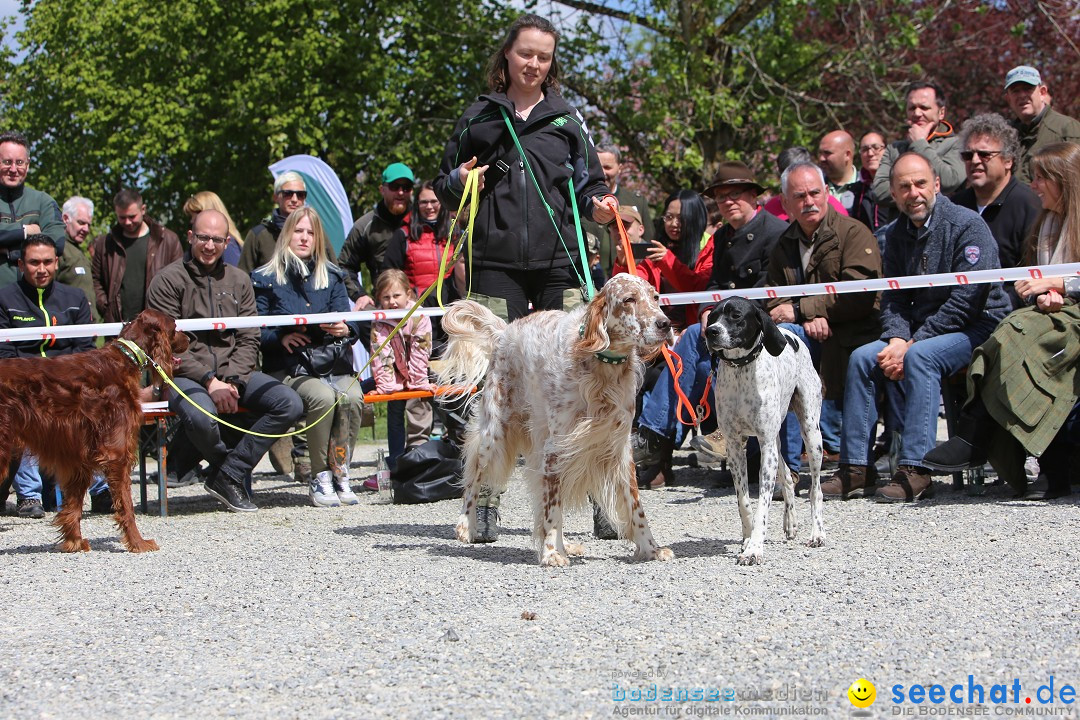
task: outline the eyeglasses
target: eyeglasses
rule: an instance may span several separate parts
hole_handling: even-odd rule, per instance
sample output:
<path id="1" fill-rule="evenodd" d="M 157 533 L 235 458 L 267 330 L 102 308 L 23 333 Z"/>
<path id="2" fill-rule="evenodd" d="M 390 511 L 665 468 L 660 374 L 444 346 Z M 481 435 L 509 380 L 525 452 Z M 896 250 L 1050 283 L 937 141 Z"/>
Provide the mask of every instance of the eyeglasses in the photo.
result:
<path id="1" fill-rule="evenodd" d="M 308 194 L 306 190 L 291 190 L 283 189 L 278 192 L 285 198 L 295 197 L 301 200 L 305 200 Z"/>
<path id="2" fill-rule="evenodd" d="M 864 145 L 859 148 L 860 153 L 875 152 L 879 152 L 885 149 L 885 146 L 880 144 L 874 144 Z"/>
<path id="3" fill-rule="evenodd" d="M 961 159 L 965 162 L 969 162 L 977 155 L 980 161 L 985 162 L 1000 154 L 1003 151 L 988 151 L 978 150 L 972 151 L 967 150 L 959 152 Z"/>
<path id="4" fill-rule="evenodd" d="M 14 166 L 19 169 L 22 169 L 28 166 L 28 160 L 18 159 L 4 159 L 0 161 L 0 166 L 7 168 Z"/>
<path id="5" fill-rule="evenodd" d="M 679 215 L 670 213 L 665 213 L 662 217 L 663 222 L 668 223 L 673 223 L 677 222 L 681 223 L 681 219 Z"/>
<path id="6" fill-rule="evenodd" d="M 713 197 L 718 204 L 720 203 L 737 200 L 741 195 L 747 192 L 747 187 L 740 187 L 725 193 L 715 191 Z"/>
<path id="7" fill-rule="evenodd" d="M 193 237 L 195 242 L 208 245 L 212 244 L 219 245 L 225 245 L 228 241 L 228 236 L 224 237 L 219 237 L 198 233 L 193 233 Z"/>
<path id="8" fill-rule="evenodd" d="M 436 199 L 432 200 L 421 200 L 416 203 L 420 206 L 436 206 L 440 204 L 440 201 Z"/>

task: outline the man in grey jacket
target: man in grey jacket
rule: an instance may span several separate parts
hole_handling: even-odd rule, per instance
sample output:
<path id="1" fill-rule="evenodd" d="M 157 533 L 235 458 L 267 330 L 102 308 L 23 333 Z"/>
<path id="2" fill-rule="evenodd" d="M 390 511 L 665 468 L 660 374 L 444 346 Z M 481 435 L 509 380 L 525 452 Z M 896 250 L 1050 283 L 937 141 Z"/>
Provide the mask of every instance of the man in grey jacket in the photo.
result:
<path id="1" fill-rule="evenodd" d="M 909 85 L 906 96 L 906 121 L 908 126 L 904 137 L 889 145 L 873 178 L 872 189 L 875 200 L 881 205 L 891 208 L 895 206 L 891 193 L 890 174 L 892 166 L 901 155 L 907 152 L 917 152 L 929 161 L 939 179 L 942 193 L 948 196 L 962 187 L 966 178 L 964 166 L 960 156 L 961 147 L 952 126 L 945 121 L 946 109 L 946 96 L 940 86 L 931 82 L 916 82 Z"/>
<path id="2" fill-rule="evenodd" d="M 875 491 L 878 502 L 908 502 L 932 495 L 933 485 L 929 471 L 921 465 L 924 454 L 935 446 L 941 381 L 968 365 L 973 349 L 985 341 L 1011 307 L 1000 283 L 890 289 L 882 294 L 880 339 L 862 346 L 853 352 L 847 370 L 839 469 L 833 479 L 843 499 L 867 495 L 873 488 L 872 434 L 877 415 L 875 400 L 878 388 L 887 382 L 897 382 L 904 401 L 899 466 L 889 484 Z M 891 168 L 892 195 L 901 215 L 885 237 L 884 276 L 897 277 L 946 273 L 958 274 L 1000 267 L 997 244 L 984 221 L 973 211 L 959 207 L 940 194 L 941 184 L 931 160 L 911 151 L 899 157 Z"/>

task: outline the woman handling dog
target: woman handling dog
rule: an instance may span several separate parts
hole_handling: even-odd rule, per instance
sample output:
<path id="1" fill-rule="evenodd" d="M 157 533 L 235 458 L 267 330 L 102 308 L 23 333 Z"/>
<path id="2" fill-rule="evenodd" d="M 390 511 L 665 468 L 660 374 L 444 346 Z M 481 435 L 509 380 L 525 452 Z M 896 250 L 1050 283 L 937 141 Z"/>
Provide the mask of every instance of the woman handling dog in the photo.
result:
<path id="1" fill-rule="evenodd" d="M 944 473 L 980 466 L 989 460 L 1002 478 L 1009 482 L 1024 500 L 1045 500 L 1069 495 L 1077 473 L 1069 455 L 1080 434 L 1077 372 L 1080 361 L 1080 349 L 1074 341 L 1080 328 L 1080 278 L 1073 276 L 1020 280 L 1014 284 L 1019 297 L 1030 305 L 1006 316 L 987 342 L 975 349 L 968 373 L 969 403 L 961 415 L 958 435 L 926 454 L 923 465 Z M 1025 264 L 1046 265 L 1080 262 L 1080 144 L 1058 143 L 1042 147 L 1032 156 L 1033 188 L 1041 200 L 1043 209 L 1028 242 Z M 1034 484 L 1026 487 L 1023 466 L 1026 453 L 1039 458 L 1039 476 Z"/>
<path id="2" fill-rule="evenodd" d="M 491 308 L 510 322 L 527 314 L 530 302 L 535 310 L 561 309 L 573 299 L 580 300 L 585 275 L 576 240 L 574 206 L 585 217 L 603 225 L 613 220 L 617 201 L 603 198 L 609 191 L 597 154 L 579 113 L 559 95 L 558 32 L 547 19 L 526 13 L 513 22 L 499 50 L 492 55 L 488 71 L 489 93 L 480 96 L 459 120 L 447 145 L 434 190 L 447 207 L 458 208 L 470 170 L 478 170 L 480 194 L 474 229 L 474 251 L 471 290 L 489 298 Z M 497 537 L 497 498 L 480 498 L 478 542 L 493 542 Z"/>

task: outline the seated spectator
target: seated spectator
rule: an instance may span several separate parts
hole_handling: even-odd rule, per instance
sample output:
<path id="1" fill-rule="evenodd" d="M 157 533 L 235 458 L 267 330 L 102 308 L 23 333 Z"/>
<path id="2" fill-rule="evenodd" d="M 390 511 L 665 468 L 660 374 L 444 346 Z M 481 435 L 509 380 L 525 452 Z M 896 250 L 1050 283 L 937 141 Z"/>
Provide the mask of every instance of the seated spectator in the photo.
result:
<path id="1" fill-rule="evenodd" d="M 272 196 L 276 206 L 270 215 L 248 231 L 243 240 L 241 254 L 237 267 L 249 273 L 269 262 L 277 246 L 277 240 L 285 221 L 291 213 L 305 205 L 307 196 L 306 185 L 302 175 L 296 172 L 291 171 L 280 174 L 275 180 Z M 331 263 L 338 262 L 332 246 L 329 250 L 328 258 Z"/>
<path id="2" fill-rule="evenodd" d="M 715 178 L 705 192 L 716 200 L 725 223 L 713 238 L 714 258 L 708 287 L 727 291 L 764 286 L 771 256 L 777 241 L 786 228 L 785 224 L 762 209 L 756 201 L 763 189 L 746 165 L 736 162 L 721 163 Z M 671 451 L 682 443 L 686 430 L 677 417 L 677 399 L 672 374 L 664 367 L 652 389 L 644 394 L 637 433 L 632 439 L 639 486 L 660 487 L 672 478 L 670 465 Z M 703 330 L 711 307 L 702 309 L 699 321 L 689 326 L 676 342 L 675 351 L 683 360 L 683 372 L 679 379 L 680 388 L 693 403 L 703 396 L 712 361 L 704 342 Z"/>
<path id="3" fill-rule="evenodd" d="M 1016 281 L 1015 291 L 1027 306 L 1010 314 L 985 343 L 975 349 L 968 375 L 969 402 L 960 417 L 957 435 L 925 456 L 924 466 L 945 473 L 991 462 L 1002 478 L 1014 486 L 1025 500 L 1045 500 L 1071 494 L 1070 478 L 1077 478 L 1074 461 L 1070 454 L 1080 440 L 1074 431 L 1080 420 L 1076 378 L 1080 352 L 1074 340 L 1080 333 L 1080 278 L 1069 276 Z M 1058 143 L 1041 147 L 1031 158 L 1034 189 L 1041 201 L 1042 213 L 1026 248 L 1025 264 L 1047 265 L 1080 262 L 1080 144 Z M 1039 474 L 1035 483 L 1027 488 L 1023 462 L 1027 453 L 1038 457 Z"/>
<path id="4" fill-rule="evenodd" d="M 162 269 L 183 256 L 183 250 L 177 235 L 146 215 L 146 208 L 141 195 L 136 190 L 124 189 L 117 193 L 113 202 L 118 222 L 105 234 L 96 237 L 91 252 L 91 267 L 97 306 L 103 322 L 129 322 L 147 306 L 146 297 L 151 281 Z"/>
<path id="5" fill-rule="evenodd" d="M 306 434 L 311 466 L 308 491 L 311 501 L 317 508 L 357 504 L 358 500 L 350 487 L 349 464 L 360 425 L 363 394 L 359 381 L 354 379 L 351 347 L 365 330 L 358 321 L 313 325 L 263 327 L 261 344 L 264 371 L 296 391 L 303 402 L 307 426 Z M 290 214 L 279 235 L 277 247 L 269 262 L 251 275 L 259 315 L 302 315 L 331 312 L 350 312 L 352 307 L 344 284 L 345 272 L 328 261 L 328 241 L 317 212 L 313 208 L 304 207 Z"/>
<path id="6" fill-rule="evenodd" d="M 199 408 L 180 396 L 170 398 L 169 409 L 177 415 L 189 440 L 211 467 L 204 488 L 233 512 L 256 512 L 246 488 L 252 470 L 274 441 L 273 435 L 287 432 L 303 413 L 303 403 L 294 390 L 256 369 L 260 334 L 257 328 L 190 331 L 190 344 L 176 371 L 175 383 Z M 147 292 L 147 306 L 179 319 L 255 316 L 257 312 L 252 284 L 246 273 L 220 260 L 228 240 L 228 222 L 222 212 L 207 209 L 196 216 L 187 237 L 191 248 L 180 261 L 167 267 L 155 277 Z M 226 446 L 214 415 L 235 414 L 242 406 L 255 418 L 250 429 L 261 435 L 247 434 L 232 449 Z"/>
<path id="7" fill-rule="evenodd" d="M 87 240 L 91 227 L 94 205 L 89 199 L 76 196 L 67 199 L 63 205 L 62 212 L 66 242 L 60 255 L 56 281 L 82 290 L 89 300 L 93 322 L 101 321 L 96 309 L 94 289 Z"/>
<path id="8" fill-rule="evenodd" d="M 881 259 L 876 239 L 862 223 L 839 214 L 828 206 L 825 178 L 819 166 L 808 163 L 796 163 L 786 168 L 781 180 L 785 210 L 796 219 L 781 236 L 770 257 L 767 285 L 776 286 L 881 278 Z M 797 335 L 808 347 L 818 366 L 824 388 L 824 400 L 821 410 L 821 431 L 827 461 L 836 461 L 840 443 L 841 412 L 848 359 L 854 349 L 877 338 L 880 333 L 878 297 L 876 293 L 845 293 L 801 298 L 779 297 L 768 300 L 766 306 L 773 321 Z M 802 445 L 798 422 L 793 413 L 789 413 L 781 434 L 782 450 L 789 467 L 798 475 Z"/>
<path id="9" fill-rule="evenodd" d="M 1004 86 L 1007 103 L 1014 114 L 1013 127 L 1018 131 L 1020 147 L 1013 173 L 1021 183 L 1030 183 L 1033 179 L 1031 164 L 1034 153 L 1045 145 L 1061 142 L 1080 142 L 1080 121 L 1056 111 L 1051 106 L 1052 98 L 1037 69 L 1029 66 L 1018 66 L 1011 69 L 1006 76 Z"/>
<path id="10" fill-rule="evenodd" d="M 859 149 L 860 163 L 860 184 L 857 196 L 854 217 L 867 225 L 870 230 L 875 233 L 895 217 L 895 208 L 882 207 L 874 197 L 872 189 L 873 180 L 886 148 L 884 136 L 880 132 L 872 131 L 864 134 L 860 141 Z"/>
<path id="11" fill-rule="evenodd" d="M 946 96 L 941 87 L 931 82 L 914 82 L 908 86 L 906 96 L 906 120 L 908 127 L 905 137 L 890 144 L 886 150 L 874 178 L 872 187 L 875 200 L 881 205 L 892 208 L 896 206 L 891 194 L 891 167 L 899 157 L 908 152 L 917 152 L 930 162 L 939 178 L 942 193 L 949 196 L 961 188 L 965 180 L 964 168 L 959 153 L 961 148 L 951 125 L 945 121 L 946 109 Z"/>
<path id="12" fill-rule="evenodd" d="M 36 233 L 26 237 L 21 246 L 18 267 L 20 275 L 16 283 L 0 288 L 0 329 L 87 324 L 93 323 L 88 299 L 82 291 L 55 281 L 58 265 L 56 242 L 47 235 Z M 33 357 L 55 357 L 89 350 L 95 347 L 94 338 L 88 336 L 75 338 L 58 338 L 51 340 L 0 342 L 0 358 Z M 44 516 L 42 501 L 42 479 L 34 457 L 25 453 L 14 475 L 13 485 L 16 491 L 18 514 L 23 517 L 40 518 Z M 96 513 L 112 512 L 112 497 L 103 476 L 97 475 L 90 489 L 92 511 Z"/>
<path id="13" fill-rule="evenodd" d="M 974 347 L 984 342 L 1010 307 L 1000 283 L 889 289 L 881 298 L 881 339 L 859 347 L 849 360 L 845 391 L 839 469 L 829 483 L 832 496 L 845 498 L 867 495 L 875 488 L 871 438 L 877 417 L 875 398 L 878 387 L 888 382 L 897 383 L 904 400 L 899 466 L 888 485 L 877 489 L 875 497 L 880 502 L 909 502 L 933 495 L 933 485 L 928 469 L 922 465 L 923 456 L 934 447 L 942 381 L 966 366 Z M 965 272 L 998 267 L 997 245 L 984 222 L 974 212 L 959 207 L 940 194 L 941 183 L 931 161 L 912 151 L 900 156 L 891 166 L 892 194 L 901 215 L 888 231 L 883 262 L 885 277 Z"/>
<path id="14" fill-rule="evenodd" d="M 657 222 L 656 239 L 651 242 L 645 259 L 636 263 L 636 273 L 645 279 L 662 294 L 697 291 L 705 288 L 711 273 L 713 259 L 710 245 L 702 250 L 701 242 L 707 221 L 705 206 L 699 194 L 692 190 L 682 190 L 669 196 L 664 205 L 664 212 Z M 677 331 L 696 322 L 697 312 L 694 306 L 666 306 L 664 309 Z M 619 256 L 622 252 L 621 242 L 616 242 L 616 261 L 612 274 L 628 271 L 625 259 L 620 263 Z M 629 207 L 625 218 L 636 218 L 644 230 L 641 215 Z"/>
<path id="15" fill-rule="evenodd" d="M 967 187 L 952 197 L 952 201 L 958 205 L 979 212 L 998 244 L 1001 266 L 1006 268 L 1019 266 L 1025 243 L 1039 212 L 1039 199 L 1031 189 L 1014 178 L 1012 172 L 1019 150 L 1017 133 L 1000 115 L 988 113 L 969 118 L 962 126 L 960 135 L 961 153 L 967 175 Z M 1021 307 L 1021 302 L 1009 283 L 1005 286 L 1014 308 Z"/>
<path id="16" fill-rule="evenodd" d="M 796 163 L 813 163 L 814 159 L 809 150 L 803 147 L 795 146 L 781 151 L 776 160 L 778 171 L 777 177 L 781 176 L 788 167 Z M 764 209 L 784 222 L 790 222 L 790 218 L 783 205 L 783 193 L 772 196 L 764 205 Z M 842 215 L 849 214 L 840 201 L 830 195 L 827 202 L 835 211 Z"/>
<path id="17" fill-rule="evenodd" d="M 371 332 L 372 366 L 377 393 L 388 394 L 405 390 L 431 390 L 433 386 L 428 379 L 429 360 L 431 351 L 431 322 L 427 315 L 415 314 L 390 339 L 390 335 L 399 320 L 373 320 Z M 411 401 L 393 400 L 387 403 L 387 428 L 390 469 L 395 469 L 397 460 L 407 449 L 428 441 L 432 424 L 431 403 L 416 403 L 409 405 Z M 406 309 L 415 303 L 416 297 L 404 272 L 391 269 L 382 272 L 376 280 L 375 297 L 379 308 L 385 310 Z"/>
<path id="18" fill-rule="evenodd" d="M 199 191 L 185 201 L 183 208 L 184 213 L 188 216 L 190 222 L 196 215 L 204 210 L 211 209 L 221 212 L 227 220 L 229 231 L 229 240 L 222 258 L 229 265 L 238 266 L 242 251 L 242 242 L 239 232 L 226 208 L 218 195 L 211 191 Z"/>

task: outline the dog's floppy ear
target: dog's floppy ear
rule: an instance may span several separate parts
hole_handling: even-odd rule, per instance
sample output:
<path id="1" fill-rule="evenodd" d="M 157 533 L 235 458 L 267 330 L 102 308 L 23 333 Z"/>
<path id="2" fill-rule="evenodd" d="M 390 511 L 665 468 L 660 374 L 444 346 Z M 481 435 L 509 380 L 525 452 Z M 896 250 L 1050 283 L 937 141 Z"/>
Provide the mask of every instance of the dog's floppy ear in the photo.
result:
<path id="1" fill-rule="evenodd" d="M 774 356 L 779 356 L 788 344 L 787 336 L 785 336 L 773 321 L 769 315 L 760 305 L 756 305 L 760 319 L 763 337 L 763 342 L 764 346 L 769 353 Z"/>
<path id="2" fill-rule="evenodd" d="M 610 344 L 610 340 L 606 328 L 607 302 L 607 293 L 599 292 L 590 302 L 586 309 L 583 334 L 579 343 L 579 348 L 584 351 L 591 352 L 598 352 L 606 350 Z"/>

